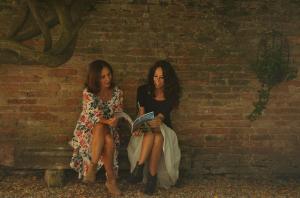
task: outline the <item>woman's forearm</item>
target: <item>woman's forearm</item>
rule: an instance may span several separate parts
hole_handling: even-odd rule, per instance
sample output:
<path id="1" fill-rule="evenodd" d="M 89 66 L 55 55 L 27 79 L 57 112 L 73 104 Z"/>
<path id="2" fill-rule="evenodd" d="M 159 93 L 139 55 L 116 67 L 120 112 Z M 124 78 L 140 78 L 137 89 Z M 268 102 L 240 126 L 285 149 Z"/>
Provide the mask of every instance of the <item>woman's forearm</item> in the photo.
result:
<path id="1" fill-rule="evenodd" d="M 157 119 L 158 117 L 161 121 L 162 123 L 164 120 L 164 115 L 160 113 L 157 115 Z"/>
<path id="2" fill-rule="evenodd" d="M 106 124 L 108 124 L 108 120 L 104 118 L 101 118 L 99 121 L 99 123 L 104 124 L 108 125 Z"/>

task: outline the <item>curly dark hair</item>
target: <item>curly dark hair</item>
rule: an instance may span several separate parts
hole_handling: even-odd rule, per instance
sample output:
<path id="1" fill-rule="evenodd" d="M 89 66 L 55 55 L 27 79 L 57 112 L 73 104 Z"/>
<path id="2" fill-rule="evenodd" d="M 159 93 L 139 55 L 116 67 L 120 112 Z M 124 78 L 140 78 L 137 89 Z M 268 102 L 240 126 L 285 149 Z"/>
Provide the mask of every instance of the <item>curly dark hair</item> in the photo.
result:
<path id="1" fill-rule="evenodd" d="M 149 70 L 148 75 L 148 82 L 149 90 L 153 97 L 154 97 L 154 89 L 155 89 L 153 77 L 155 72 L 158 67 L 162 68 L 164 79 L 164 94 L 167 100 L 170 100 L 173 107 L 178 107 L 180 98 L 181 96 L 181 87 L 179 83 L 179 80 L 175 71 L 171 64 L 168 61 L 164 60 L 160 60 L 155 63 Z"/>
<path id="2" fill-rule="evenodd" d="M 98 94 L 101 89 L 100 84 L 101 72 L 104 67 L 108 68 L 112 76 L 112 79 L 110 88 L 114 87 L 113 74 L 113 70 L 110 64 L 103 60 L 95 60 L 89 64 L 89 67 L 87 76 L 85 84 L 85 86 L 89 92 L 93 93 L 94 94 Z"/>

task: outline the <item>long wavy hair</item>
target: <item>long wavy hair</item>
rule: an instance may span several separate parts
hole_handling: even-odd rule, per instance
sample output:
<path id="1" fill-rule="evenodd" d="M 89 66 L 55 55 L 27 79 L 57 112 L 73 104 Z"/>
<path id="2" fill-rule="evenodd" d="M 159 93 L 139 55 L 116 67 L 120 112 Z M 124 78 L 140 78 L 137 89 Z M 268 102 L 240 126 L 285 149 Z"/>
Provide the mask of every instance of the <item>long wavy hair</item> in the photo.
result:
<path id="1" fill-rule="evenodd" d="M 160 60 L 155 63 L 149 70 L 148 74 L 147 83 L 149 87 L 149 91 L 154 98 L 154 93 L 155 87 L 153 77 L 154 79 L 154 74 L 157 68 L 162 68 L 164 79 L 164 89 L 163 87 L 164 94 L 166 99 L 170 101 L 173 107 L 178 107 L 180 98 L 181 96 L 181 87 L 179 81 L 179 80 L 175 71 L 171 64 L 168 61 L 164 60 Z"/>
<path id="2" fill-rule="evenodd" d="M 85 82 L 85 86 L 89 92 L 94 93 L 92 94 L 97 94 L 100 92 L 101 88 L 100 86 L 101 72 L 104 67 L 108 68 L 112 76 L 111 84 L 110 88 L 113 88 L 115 85 L 113 79 L 113 70 L 110 64 L 103 60 L 95 60 L 89 64 L 89 67 L 87 77 Z"/>

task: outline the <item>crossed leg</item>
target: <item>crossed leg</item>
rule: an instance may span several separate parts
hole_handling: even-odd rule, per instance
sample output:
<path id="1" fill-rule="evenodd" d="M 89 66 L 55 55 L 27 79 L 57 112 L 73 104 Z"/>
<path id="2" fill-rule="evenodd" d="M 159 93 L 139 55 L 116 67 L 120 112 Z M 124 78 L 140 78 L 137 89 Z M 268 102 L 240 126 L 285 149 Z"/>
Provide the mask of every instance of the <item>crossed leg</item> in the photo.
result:
<path id="1" fill-rule="evenodd" d="M 149 132 L 144 134 L 141 151 L 140 157 L 138 163 L 139 165 L 142 164 L 149 158 L 149 172 L 152 174 L 150 175 L 155 175 L 157 174 L 158 164 L 160 160 L 162 152 L 162 150 L 164 139 L 160 131 L 154 131 L 153 133 Z"/>
<path id="2" fill-rule="evenodd" d="M 157 174 L 158 166 L 162 153 L 163 144 L 164 140 L 163 136 L 160 131 L 156 131 L 155 133 L 154 131 L 154 139 L 152 148 L 149 161 L 149 171 L 152 176 L 156 175 Z"/>
<path id="3" fill-rule="evenodd" d="M 93 164 L 97 164 L 101 154 L 102 153 L 105 142 L 105 137 L 107 133 L 108 135 L 108 127 L 103 124 L 99 123 L 97 124 L 96 124 L 92 130 L 92 134 L 93 134 L 91 146 L 92 146 L 91 150 L 91 154 L 92 162 Z"/>

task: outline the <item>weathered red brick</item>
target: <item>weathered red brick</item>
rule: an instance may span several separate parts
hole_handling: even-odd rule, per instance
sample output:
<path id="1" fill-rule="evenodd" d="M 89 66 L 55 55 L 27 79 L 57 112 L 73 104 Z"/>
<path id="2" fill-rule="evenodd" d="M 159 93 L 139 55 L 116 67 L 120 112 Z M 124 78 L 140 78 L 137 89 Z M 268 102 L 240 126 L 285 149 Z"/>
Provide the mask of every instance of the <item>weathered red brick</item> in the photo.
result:
<path id="1" fill-rule="evenodd" d="M 41 82 L 39 81 L 43 78 L 42 77 L 37 75 L 25 76 L 20 76 L 14 75 L 16 76 L 1 76 L 1 80 L 2 80 L 7 83 L 20 83 L 20 82 L 24 83 L 29 82 Z M 18 86 L 18 84 L 15 85 Z"/>
<path id="2" fill-rule="evenodd" d="M 46 121 L 53 122 L 58 120 L 58 116 L 54 115 L 50 113 L 32 113 L 34 114 L 30 114 L 30 118 L 32 118 L 34 120 Z"/>
<path id="3" fill-rule="evenodd" d="M 1 142 L 0 145 L 1 143 L 0 150 L 0 165 L 9 166 L 14 166 L 15 158 L 15 146 L 11 143 L 7 143 Z"/>
<path id="4" fill-rule="evenodd" d="M 77 70 L 75 69 L 67 68 L 69 69 L 56 69 L 50 70 L 48 76 L 51 77 L 65 77 L 75 75 L 77 74 Z"/>
<path id="5" fill-rule="evenodd" d="M 37 100 L 35 99 L 8 99 L 7 102 L 9 104 L 36 104 Z"/>
<path id="6" fill-rule="evenodd" d="M 46 106 L 21 106 L 20 109 L 20 111 L 27 112 L 44 112 L 48 111 L 48 107 Z"/>

